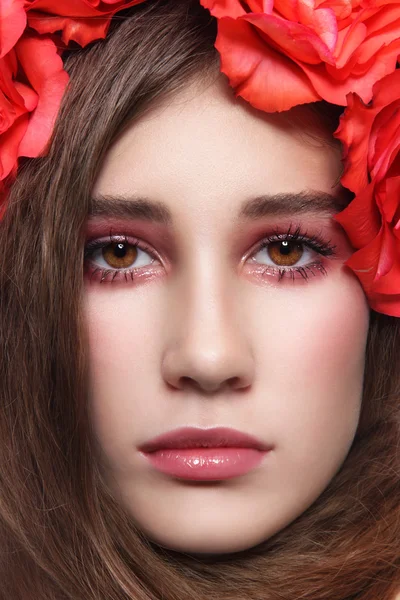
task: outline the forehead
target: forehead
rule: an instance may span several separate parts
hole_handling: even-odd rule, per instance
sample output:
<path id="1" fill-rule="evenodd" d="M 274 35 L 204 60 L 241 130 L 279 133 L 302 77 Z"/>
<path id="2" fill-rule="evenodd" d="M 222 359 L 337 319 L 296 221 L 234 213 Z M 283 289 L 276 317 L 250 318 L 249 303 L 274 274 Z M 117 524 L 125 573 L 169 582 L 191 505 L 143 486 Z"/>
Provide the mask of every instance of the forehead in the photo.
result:
<path id="1" fill-rule="evenodd" d="M 255 109 L 240 98 L 235 98 L 225 78 L 221 75 L 214 83 L 206 85 L 198 81 L 174 96 L 156 105 L 138 120 L 126 127 L 107 152 L 94 187 L 94 195 L 143 196 L 167 203 L 172 212 L 183 214 L 189 210 L 194 216 L 205 211 L 232 215 L 246 197 L 316 190 L 333 194 L 341 172 L 340 148 L 329 145 L 330 132 L 322 131 L 302 107 L 295 108 L 303 120 L 305 126 L 291 125 L 284 116 L 277 113 L 267 114 Z M 317 137 L 312 140 L 305 132 L 304 127 Z"/>

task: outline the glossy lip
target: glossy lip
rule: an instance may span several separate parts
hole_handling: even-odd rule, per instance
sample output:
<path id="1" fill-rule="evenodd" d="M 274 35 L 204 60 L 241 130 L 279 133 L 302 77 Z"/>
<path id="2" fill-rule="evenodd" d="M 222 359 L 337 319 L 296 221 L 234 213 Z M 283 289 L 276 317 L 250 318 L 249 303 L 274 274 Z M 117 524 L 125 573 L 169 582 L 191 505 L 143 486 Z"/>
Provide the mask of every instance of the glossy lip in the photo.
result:
<path id="1" fill-rule="evenodd" d="M 206 429 L 191 427 L 182 427 L 162 434 L 146 442 L 139 447 L 139 450 L 145 453 L 150 453 L 162 449 L 195 448 L 220 448 L 224 447 L 245 448 L 253 448 L 262 451 L 268 451 L 272 449 L 272 446 L 265 443 L 251 435 L 232 428 L 224 427 L 219 427 Z"/>
<path id="2" fill-rule="evenodd" d="M 268 452 L 264 452 L 254 448 L 226 447 L 218 448 L 197 448 L 175 449 L 161 449 L 154 452 L 142 453 L 158 471 L 172 477 L 184 480 L 207 481 L 220 481 L 238 477 L 247 474 L 261 464 Z"/>

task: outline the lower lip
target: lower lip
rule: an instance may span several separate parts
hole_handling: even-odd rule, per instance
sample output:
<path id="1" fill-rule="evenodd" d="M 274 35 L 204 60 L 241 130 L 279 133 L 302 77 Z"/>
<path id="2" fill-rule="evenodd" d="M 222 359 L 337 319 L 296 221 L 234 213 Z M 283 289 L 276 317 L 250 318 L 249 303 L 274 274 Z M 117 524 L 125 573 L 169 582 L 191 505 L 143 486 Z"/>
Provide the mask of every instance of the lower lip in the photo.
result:
<path id="1" fill-rule="evenodd" d="M 233 478 L 247 473 L 260 464 L 267 452 L 251 448 L 240 448 L 225 447 L 221 448 L 215 448 L 161 449 L 157 451 L 143 454 L 152 464 L 159 471 L 169 475 L 188 480 L 209 481 Z"/>

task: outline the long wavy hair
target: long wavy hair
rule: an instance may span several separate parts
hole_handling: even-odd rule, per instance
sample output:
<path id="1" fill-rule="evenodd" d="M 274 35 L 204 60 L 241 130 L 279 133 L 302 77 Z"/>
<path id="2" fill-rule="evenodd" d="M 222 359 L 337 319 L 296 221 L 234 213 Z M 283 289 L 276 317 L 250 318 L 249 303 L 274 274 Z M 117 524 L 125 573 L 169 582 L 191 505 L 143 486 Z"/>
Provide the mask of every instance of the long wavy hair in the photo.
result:
<path id="1" fill-rule="evenodd" d="M 108 488 L 102 476 L 87 407 L 88 373 L 88 338 L 83 312 L 83 262 L 84 228 L 90 206 L 90 193 L 103 157 L 116 137 L 158 100 L 165 100 L 196 79 L 206 86 L 219 74 L 219 57 L 215 48 L 216 22 L 197 0 L 150 0 L 116 15 L 105 40 L 69 50 L 64 62 L 71 77 L 46 156 L 23 160 L 0 226 L 0 600 L 284 600 L 392 600 L 400 587 L 400 474 L 400 320 L 372 312 L 367 344 L 362 411 L 356 436 L 344 464 L 319 498 L 296 520 L 265 542 L 245 551 L 206 558 L 164 549 L 146 538 Z M 311 107 L 335 130 L 338 111 L 322 103 Z"/>

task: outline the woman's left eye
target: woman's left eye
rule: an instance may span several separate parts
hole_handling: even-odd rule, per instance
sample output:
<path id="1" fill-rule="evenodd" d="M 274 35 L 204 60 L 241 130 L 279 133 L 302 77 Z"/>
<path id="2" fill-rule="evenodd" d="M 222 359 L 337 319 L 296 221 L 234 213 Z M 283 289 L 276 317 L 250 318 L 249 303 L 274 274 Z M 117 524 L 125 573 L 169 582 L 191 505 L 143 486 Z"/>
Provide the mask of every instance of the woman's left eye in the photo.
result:
<path id="1" fill-rule="evenodd" d="M 278 232 L 271 236 L 267 236 L 258 247 L 257 251 L 252 256 L 252 262 L 264 265 L 261 275 L 265 274 L 278 276 L 279 282 L 284 276 L 289 276 L 293 279 L 300 277 L 304 279 L 308 279 L 309 275 L 326 274 L 326 270 L 322 261 L 322 257 L 334 256 L 336 254 L 335 245 L 319 236 L 303 234 L 299 226 L 292 234 L 290 226 L 289 231 L 283 234 Z M 262 256 L 257 258 L 258 253 Z"/>
<path id="2" fill-rule="evenodd" d="M 296 242 L 289 240 L 282 240 L 263 243 L 255 255 L 253 253 L 253 258 L 256 262 L 274 267 L 282 267 L 287 268 L 295 266 L 298 267 L 307 266 L 312 260 L 316 253 L 316 251 L 307 246 L 304 242 Z M 257 258 L 258 253 L 262 253 L 262 255 L 258 260 Z"/>

